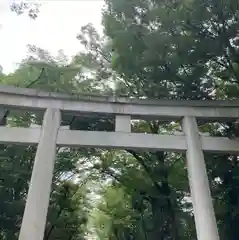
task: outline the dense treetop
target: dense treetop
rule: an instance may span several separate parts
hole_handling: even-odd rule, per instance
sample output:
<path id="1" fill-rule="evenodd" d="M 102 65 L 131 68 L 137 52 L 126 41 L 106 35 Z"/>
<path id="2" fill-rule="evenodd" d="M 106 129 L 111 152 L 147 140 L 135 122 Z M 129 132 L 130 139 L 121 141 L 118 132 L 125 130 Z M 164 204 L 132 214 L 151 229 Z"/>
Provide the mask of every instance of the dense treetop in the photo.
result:
<path id="1" fill-rule="evenodd" d="M 0 82 L 11 85 L 78 94 L 83 93 L 91 93 L 162 99 L 239 99 L 239 2 L 234 0 L 106 0 L 103 15 L 104 36 L 100 36 L 91 24 L 83 27 L 76 36 L 85 47 L 85 51 L 78 54 L 69 61 L 62 51 L 57 57 L 52 57 L 48 52 L 35 46 L 29 46 L 30 53 L 15 72 L 8 74 L 0 73 Z M 84 240 L 90 236 L 100 240 L 181 240 L 196 239 L 195 227 L 188 183 L 184 154 L 163 152 L 140 152 L 127 150 L 81 149 L 58 149 L 48 218 L 44 240 L 55 239 Z M 0 154 L 0 233 L 1 239 L 13 240 L 17 238 L 21 222 L 36 147 L 9 146 L 1 145 Z M 239 175 L 238 156 L 230 155 L 205 154 L 214 207 L 221 239 L 237 240 L 239 236 Z M 180 122 L 140 121 L 132 122 L 132 131 L 150 133 L 173 133 L 181 130 Z M 229 122 L 223 123 L 200 123 L 200 130 L 214 135 L 232 137 L 238 133 L 237 123 Z M 70 129 L 112 130 L 112 119 L 82 119 L 75 117 Z M 31 123 L 39 123 L 40 117 L 28 112 L 10 111 L 7 120 L 8 124 L 27 126 Z M 24 9 L 31 12 L 31 5 L 12 5 L 13 10 L 21 13 Z"/>

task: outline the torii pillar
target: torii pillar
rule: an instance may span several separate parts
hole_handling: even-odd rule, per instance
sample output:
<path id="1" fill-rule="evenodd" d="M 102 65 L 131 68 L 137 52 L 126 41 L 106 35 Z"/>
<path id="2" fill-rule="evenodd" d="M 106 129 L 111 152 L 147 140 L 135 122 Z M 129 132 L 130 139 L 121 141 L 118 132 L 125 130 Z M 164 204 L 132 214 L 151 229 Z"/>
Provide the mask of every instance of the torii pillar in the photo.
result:
<path id="1" fill-rule="evenodd" d="M 186 153 L 187 157 L 187 164 L 189 180 L 190 187 L 193 205 L 194 214 L 197 236 L 197 240 L 219 240 L 219 236 L 212 201 L 207 173 L 203 154 L 201 141 L 197 124 L 195 117 L 185 116 L 183 119 L 183 128 L 186 138 L 187 149 Z"/>
<path id="2" fill-rule="evenodd" d="M 19 240 L 43 240 L 46 221 L 47 213 L 49 202 L 51 189 L 54 165 L 56 154 L 56 143 L 57 139 L 58 131 L 60 127 L 61 119 L 61 114 L 59 109 L 47 109 L 44 116 L 40 139 L 39 142 L 36 154 L 29 189 L 25 209 L 22 223 L 19 238 Z"/>

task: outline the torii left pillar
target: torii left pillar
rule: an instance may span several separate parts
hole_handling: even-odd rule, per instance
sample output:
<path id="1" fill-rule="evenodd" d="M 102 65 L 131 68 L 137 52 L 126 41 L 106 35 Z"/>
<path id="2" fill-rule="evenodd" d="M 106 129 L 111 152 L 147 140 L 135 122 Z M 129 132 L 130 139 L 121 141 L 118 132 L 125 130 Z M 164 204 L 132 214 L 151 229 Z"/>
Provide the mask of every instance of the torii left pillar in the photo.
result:
<path id="1" fill-rule="evenodd" d="M 19 240 L 43 240 L 46 221 L 47 213 L 49 202 L 51 189 L 54 165 L 56 154 L 56 146 L 58 131 L 60 127 L 61 119 L 61 114 L 59 109 L 47 109 L 44 115 L 43 124 L 40 138 L 37 150 L 34 164 L 27 199 L 24 214 L 19 237 Z"/>

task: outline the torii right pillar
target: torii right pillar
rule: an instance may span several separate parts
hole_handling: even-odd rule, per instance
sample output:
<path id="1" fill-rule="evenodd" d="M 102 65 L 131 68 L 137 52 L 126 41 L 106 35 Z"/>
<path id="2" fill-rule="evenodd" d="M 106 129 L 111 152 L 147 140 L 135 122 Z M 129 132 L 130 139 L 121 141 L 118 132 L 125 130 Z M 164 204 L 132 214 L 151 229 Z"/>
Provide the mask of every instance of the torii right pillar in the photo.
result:
<path id="1" fill-rule="evenodd" d="M 190 187 L 193 205 L 194 214 L 197 236 L 197 240 L 219 240 L 219 236 L 216 221 L 215 215 L 212 202 L 208 178 L 203 154 L 201 141 L 197 124 L 195 117 L 187 116 L 183 120 L 183 130 L 185 134 L 187 147 L 186 155 L 187 157 L 187 164 L 189 180 Z"/>

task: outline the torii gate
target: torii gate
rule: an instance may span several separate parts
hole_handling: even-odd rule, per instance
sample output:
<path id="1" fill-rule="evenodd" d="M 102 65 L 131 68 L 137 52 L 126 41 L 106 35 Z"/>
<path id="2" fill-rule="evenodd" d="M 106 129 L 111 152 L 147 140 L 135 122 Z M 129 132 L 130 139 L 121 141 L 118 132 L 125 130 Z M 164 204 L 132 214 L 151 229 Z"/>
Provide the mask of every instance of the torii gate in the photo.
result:
<path id="1" fill-rule="evenodd" d="M 6 109 L 16 108 L 21 109 L 41 110 L 45 111 L 42 128 L 12 128 L 4 126 L 0 127 L 0 143 L 23 144 L 38 144 L 27 200 L 20 232 L 19 240 L 42 240 L 43 238 L 50 195 L 56 150 L 56 146 L 114 148 L 172 151 L 186 151 L 188 173 L 193 205 L 197 236 L 198 240 L 219 240 L 219 237 L 210 192 L 208 179 L 205 165 L 203 151 L 224 152 L 231 153 L 239 152 L 239 142 L 224 138 L 201 136 L 199 132 L 196 119 L 213 119 L 217 120 L 229 118 L 234 119 L 239 119 L 239 101 L 174 101 L 160 100 L 154 101 L 129 99 L 109 97 L 83 96 L 79 97 L 36 90 L 4 86 L 0 86 L 0 121 Z M 103 114 L 115 116 L 115 132 L 67 130 L 60 128 L 62 120 L 68 115 L 75 116 L 84 114 Z M 131 118 L 142 119 L 162 119 L 173 120 L 182 118 L 183 135 L 166 135 L 135 133 L 131 133 Z"/>

